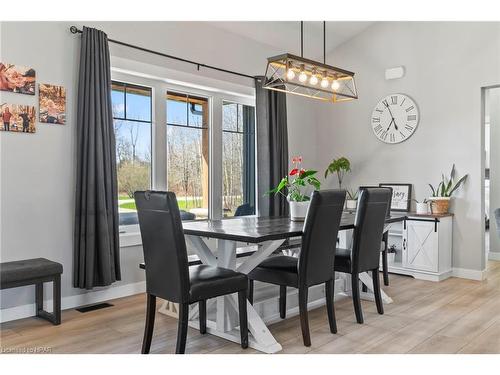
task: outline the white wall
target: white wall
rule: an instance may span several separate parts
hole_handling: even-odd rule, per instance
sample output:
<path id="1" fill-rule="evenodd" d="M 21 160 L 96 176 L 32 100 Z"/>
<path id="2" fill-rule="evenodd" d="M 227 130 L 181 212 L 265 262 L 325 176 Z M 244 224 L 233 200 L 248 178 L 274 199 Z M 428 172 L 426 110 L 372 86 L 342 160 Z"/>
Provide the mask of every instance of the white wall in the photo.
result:
<path id="1" fill-rule="evenodd" d="M 408 182 L 414 184 L 414 197 L 420 200 L 429 196 L 428 183 L 437 184 L 442 172 L 448 173 L 454 162 L 459 175 L 470 174 L 465 186 L 453 200 L 451 210 L 454 214 L 453 267 L 481 271 L 485 266 L 482 247 L 484 243 L 482 211 L 482 178 L 481 87 L 500 83 L 500 23 L 383 22 L 375 24 L 359 35 L 336 49 L 326 62 L 356 72 L 359 100 L 326 107 L 317 130 L 318 163 L 326 165 L 331 158 L 342 155 L 351 159 L 353 171 L 346 179 L 346 185 L 351 187 L 382 182 Z M 415 99 L 420 111 L 420 122 L 414 135 L 404 143 L 393 145 L 383 144 L 374 137 L 370 123 L 371 113 L 378 101 L 390 93 L 404 93 Z M 384 69 L 400 65 L 405 65 L 406 75 L 402 79 L 385 81 Z"/>
<path id="2" fill-rule="evenodd" d="M 0 198 L 1 210 L 0 253 L 2 262 L 26 258 L 45 257 L 62 263 L 64 267 L 62 282 L 63 308 L 136 292 L 144 288 L 144 276 L 137 266 L 143 254 L 140 247 L 121 248 L 122 281 L 116 283 L 110 288 L 98 288 L 98 292 L 89 293 L 72 287 L 73 218 L 75 173 L 75 128 L 78 62 L 80 36 L 69 33 L 71 23 L 49 22 L 2 22 L 1 27 L 1 57 L 3 61 L 34 67 L 37 73 L 37 81 L 65 86 L 67 90 L 67 126 L 37 124 L 37 134 L 0 133 L 0 151 L 1 167 Z M 89 25 L 106 31 L 110 39 L 115 39 L 252 75 L 263 74 L 267 57 L 282 52 L 202 23 L 182 22 L 152 22 L 144 23 L 118 22 L 90 23 L 83 22 L 76 25 Z M 253 81 L 203 69 L 198 73 L 195 67 L 111 44 L 112 61 L 121 61 L 121 57 L 148 64 L 152 70 L 163 71 L 167 68 L 190 73 L 200 77 L 208 77 L 228 81 L 227 87 L 237 88 L 236 84 L 252 93 Z M 299 101 L 289 105 L 290 152 L 306 154 L 315 140 L 314 134 L 304 130 L 304 124 L 313 114 L 305 102 Z M 34 313 L 34 288 L 27 287 L 0 291 L 2 320 Z M 38 106 L 37 97 L 1 92 L 0 101 Z M 302 114 L 299 124 L 293 120 L 298 113 Z M 313 165 L 315 153 L 307 156 Z M 47 286 L 47 298 L 51 298 L 51 292 Z M 315 126 L 312 121 L 307 127 Z"/>

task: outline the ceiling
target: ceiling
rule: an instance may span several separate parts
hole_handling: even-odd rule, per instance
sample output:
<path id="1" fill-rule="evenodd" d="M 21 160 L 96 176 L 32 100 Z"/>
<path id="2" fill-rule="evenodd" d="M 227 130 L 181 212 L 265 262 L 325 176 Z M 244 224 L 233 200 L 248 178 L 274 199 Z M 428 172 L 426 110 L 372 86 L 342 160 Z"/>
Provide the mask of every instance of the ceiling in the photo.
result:
<path id="1" fill-rule="evenodd" d="M 300 54 L 300 21 L 249 21 L 237 22 L 229 21 L 227 22 L 208 22 L 210 25 L 270 46 L 277 49 L 278 53 L 288 52 L 298 54 Z M 327 54 L 334 50 L 336 47 L 357 35 L 375 22 L 369 22 L 331 21 L 326 23 L 326 50 Z M 308 21 L 304 23 L 304 57 L 317 58 L 323 56 L 323 21 Z"/>

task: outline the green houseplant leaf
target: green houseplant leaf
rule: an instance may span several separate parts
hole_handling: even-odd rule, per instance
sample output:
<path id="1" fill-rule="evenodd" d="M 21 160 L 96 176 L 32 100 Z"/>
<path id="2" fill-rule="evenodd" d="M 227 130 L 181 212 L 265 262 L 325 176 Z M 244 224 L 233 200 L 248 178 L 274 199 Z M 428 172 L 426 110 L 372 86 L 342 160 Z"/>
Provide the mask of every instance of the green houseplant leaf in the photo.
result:
<path id="1" fill-rule="evenodd" d="M 447 198 L 451 197 L 454 192 L 466 181 L 468 175 L 465 175 L 456 182 L 454 183 L 456 170 L 455 169 L 455 165 L 453 164 L 449 177 L 442 174 L 442 178 L 436 189 L 432 184 L 428 184 L 430 188 L 432 193 L 432 197 L 442 197 Z"/>
<path id="2" fill-rule="evenodd" d="M 336 173 L 340 189 L 342 185 L 343 178 L 345 174 L 346 173 L 351 171 L 351 167 L 350 162 L 346 157 L 340 157 L 340 158 L 332 160 L 332 161 L 325 170 L 324 177 L 327 178 L 329 174 L 331 174 Z"/>

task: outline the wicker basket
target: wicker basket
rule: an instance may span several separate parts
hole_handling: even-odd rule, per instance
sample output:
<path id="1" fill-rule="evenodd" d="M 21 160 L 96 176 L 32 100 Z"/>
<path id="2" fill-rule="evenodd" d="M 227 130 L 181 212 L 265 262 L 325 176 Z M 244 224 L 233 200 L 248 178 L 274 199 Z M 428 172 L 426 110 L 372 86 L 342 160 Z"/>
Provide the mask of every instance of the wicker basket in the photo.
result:
<path id="1" fill-rule="evenodd" d="M 449 209 L 450 198 L 448 196 L 447 198 L 443 197 L 434 197 L 429 199 L 432 214 L 447 214 Z"/>

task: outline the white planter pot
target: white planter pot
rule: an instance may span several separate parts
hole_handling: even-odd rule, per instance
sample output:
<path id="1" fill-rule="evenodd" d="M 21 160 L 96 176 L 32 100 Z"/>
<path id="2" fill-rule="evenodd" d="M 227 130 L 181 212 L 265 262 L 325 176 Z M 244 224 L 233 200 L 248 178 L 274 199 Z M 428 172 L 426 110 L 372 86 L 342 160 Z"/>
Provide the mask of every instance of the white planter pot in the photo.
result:
<path id="1" fill-rule="evenodd" d="M 387 255 L 387 259 L 389 264 L 394 264 L 395 260 L 396 253 L 388 253 Z"/>
<path id="2" fill-rule="evenodd" d="M 307 212 L 309 205 L 309 201 L 301 202 L 289 201 L 290 207 L 290 216 L 292 221 L 304 221 L 307 214 Z"/>
<path id="3" fill-rule="evenodd" d="M 349 210 L 356 210 L 357 206 L 357 200 L 348 200 L 350 199 L 346 200 L 346 209 Z"/>
<path id="4" fill-rule="evenodd" d="M 426 203 L 416 203 L 416 214 L 420 215 L 424 215 L 428 214 L 428 204 Z"/>

